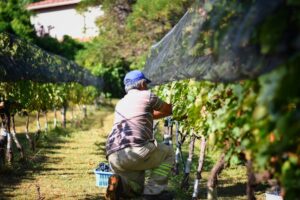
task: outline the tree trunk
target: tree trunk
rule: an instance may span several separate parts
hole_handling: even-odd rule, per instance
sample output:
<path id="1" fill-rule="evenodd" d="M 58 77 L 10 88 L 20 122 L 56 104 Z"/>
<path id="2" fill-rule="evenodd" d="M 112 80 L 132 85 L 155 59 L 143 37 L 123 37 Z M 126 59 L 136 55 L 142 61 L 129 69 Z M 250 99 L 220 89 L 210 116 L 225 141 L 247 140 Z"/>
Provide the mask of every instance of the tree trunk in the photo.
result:
<path id="1" fill-rule="evenodd" d="M 219 160 L 218 161 L 214 166 L 209 177 L 207 184 L 208 189 L 207 198 L 209 200 L 213 200 L 217 199 L 217 189 L 218 175 L 220 174 L 224 167 L 225 163 L 225 153 L 222 153 Z"/>
<path id="2" fill-rule="evenodd" d="M 40 120 L 40 111 L 37 111 L 36 118 L 37 126 L 37 130 L 35 134 L 35 141 L 38 141 L 40 136 L 41 131 Z"/>
<path id="3" fill-rule="evenodd" d="M 67 107 L 68 106 L 64 105 L 61 111 L 62 119 L 62 127 L 65 128 L 66 128 L 66 117 Z"/>
<path id="4" fill-rule="evenodd" d="M 94 106 L 95 110 L 98 110 L 99 109 L 99 105 L 97 101 L 98 98 L 97 97 L 94 101 Z"/>
<path id="5" fill-rule="evenodd" d="M 83 114 L 85 120 L 87 117 L 87 106 L 85 105 L 83 105 Z"/>
<path id="6" fill-rule="evenodd" d="M 48 132 L 48 124 L 47 111 L 45 111 L 43 112 L 45 119 L 45 132 Z"/>
<path id="7" fill-rule="evenodd" d="M 73 106 L 70 107 L 71 111 L 71 123 L 73 127 L 75 123 L 74 110 Z"/>
<path id="8" fill-rule="evenodd" d="M 205 156 L 206 140 L 204 136 L 202 136 L 201 139 L 201 144 L 199 158 L 197 172 L 196 179 L 194 185 L 194 191 L 192 197 L 192 199 L 197 199 L 198 195 L 199 188 L 198 190 L 200 179 L 202 178 L 201 175 L 201 174 L 203 167 Z"/>
<path id="9" fill-rule="evenodd" d="M 9 132 L 7 132 L 7 147 L 6 154 L 7 160 L 9 165 L 12 164 L 13 158 L 12 141 L 11 133 Z"/>
<path id="10" fill-rule="evenodd" d="M 25 131 L 26 137 L 29 142 L 31 149 L 34 153 L 35 150 L 35 144 L 34 140 L 30 137 L 29 132 L 29 115 L 30 114 L 26 113 L 27 118 L 26 120 L 26 124 Z"/>
<path id="11" fill-rule="evenodd" d="M 12 141 L 12 139 L 10 131 L 10 115 L 9 111 L 6 115 L 5 113 L 5 126 L 4 130 L 6 131 L 7 137 L 6 155 L 7 159 L 9 165 L 12 164 L 13 158 Z"/>
<path id="12" fill-rule="evenodd" d="M 193 156 L 194 152 L 194 146 L 196 137 L 192 135 L 190 139 L 189 150 L 189 154 L 186 162 L 185 169 L 185 173 L 183 179 L 181 183 L 181 188 L 187 190 L 189 187 L 189 177 L 192 161 Z"/>
<path id="13" fill-rule="evenodd" d="M 40 119 L 40 111 L 37 111 L 36 119 L 37 121 L 37 131 L 40 131 L 41 130 Z"/>
<path id="14" fill-rule="evenodd" d="M 56 127 L 57 129 L 57 111 L 55 107 L 54 109 L 54 123 L 53 121 L 54 125 L 53 123 L 55 129 Z"/>
<path id="15" fill-rule="evenodd" d="M 16 135 L 15 124 L 14 115 L 11 115 L 11 120 L 12 124 L 11 122 L 12 128 L 12 133 L 11 131 L 12 138 L 15 143 L 20 154 L 20 158 L 23 159 L 24 159 L 24 151 L 22 146 L 18 140 Z"/>
<path id="16" fill-rule="evenodd" d="M 254 192 L 254 188 L 256 184 L 256 180 L 255 175 L 253 171 L 252 162 L 251 160 L 247 160 L 246 166 L 247 168 L 247 180 L 248 178 L 247 185 L 247 199 L 250 200 L 256 200 L 255 194 Z"/>

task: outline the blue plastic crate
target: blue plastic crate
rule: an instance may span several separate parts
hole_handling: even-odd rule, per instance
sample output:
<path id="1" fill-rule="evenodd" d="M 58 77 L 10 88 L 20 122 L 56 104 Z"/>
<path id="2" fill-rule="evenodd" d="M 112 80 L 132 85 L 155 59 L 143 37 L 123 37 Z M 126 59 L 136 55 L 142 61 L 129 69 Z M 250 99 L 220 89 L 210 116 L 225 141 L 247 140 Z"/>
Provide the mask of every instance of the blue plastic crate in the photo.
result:
<path id="1" fill-rule="evenodd" d="M 108 181 L 109 177 L 114 173 L 110 172 L 98 171 L 94 170 L 94 171 L 96 178 L 96 186 L 101 187 L 107 187 L 108 185 Z"/>
<path id="2" fill-rule="evenodd" d="M 266 200 L 282 200 L 284 199 L 280 196 L 275 194 L 265 193 L 266 197 Z"/>

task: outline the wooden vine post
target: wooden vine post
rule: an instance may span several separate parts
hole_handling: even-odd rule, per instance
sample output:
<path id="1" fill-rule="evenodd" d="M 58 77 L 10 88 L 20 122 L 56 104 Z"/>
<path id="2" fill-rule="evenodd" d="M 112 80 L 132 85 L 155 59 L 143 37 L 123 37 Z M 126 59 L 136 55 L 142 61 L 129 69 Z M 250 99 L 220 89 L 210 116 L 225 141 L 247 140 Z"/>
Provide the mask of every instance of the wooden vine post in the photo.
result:
<path id="1" fill-rule="evenodd" d="M 40 111 L 38 110 L 36 115 L 37 129 L 36 133 L 35 134 L 35 139 L 37 142 L 40 136 L 41 131 L 40 118 Z"/>
<path id="2" fill-rule="evenodd" d="M 204 136 L 201 136 L 201 141 L 200 152 L 199 156 L 197 172 L 196 177 L 194 184 L 194 191 L 192 195 L 192 199 L 196 200 L 198 196 L 199 188 L 199 183 L 202 177 L 201 175 L 204 163 L 205 155 L 206 144 L 206 140 Z"/>
<path id="3" fill-rule="evenodd" d="M 15 114 L 13 114 L 12 113 L 11 118 L 12 131 L 11 134 L 12 138 L 15 143 L 18 150 L 20 154 L 20 158 L 23 159 L 24 159 L 24 153 L 23 146 L 22 146 L 17 138 L 16 133 L 15 124 L 15 120 L 14 118 Z"/>
<path id="4" fill-rule="evenodd" d="M 54 108 L 54 113 L 53 126 L 55 128 L 57 128 L 57 110 L 58 109 Z"/>
<path id="5" fill-rule="evenodd" d="M 217 189 L 218 175 L 220 174 L 224 167 L 225 163 L 225 153 L 222 153 L 219 159 L 212 169 L 210 175 L 208 179 L 207 186 L 207 191 L 208 189 L 207 195 L 207 199 L 209 200 L 213 200 L 217 199 Z"/>
<path id="6" fill-rule="evenodd" d="M 34 152 L 35 150 L 35 141 L 30 137 L 29 132 L 29 116 L 28 112 L 25 111 L 24 114 L 26 116 L 26 120 L 25 133 L 27 139 L 30 145 L 32 151 Z"/>
<path id="7" fill-rule="evenodd" d="M 194 135 L 192 134 L 190 138 L 189 151 L 188 157 L 185 165 L 185 171 L 183 179 L 181 184 L 181 188 L 187 190 L 189 187 L 189 177 L 191 169 L 192 160 L 194 152 L 194 148 L 195 140 L 196 139 Z"/>

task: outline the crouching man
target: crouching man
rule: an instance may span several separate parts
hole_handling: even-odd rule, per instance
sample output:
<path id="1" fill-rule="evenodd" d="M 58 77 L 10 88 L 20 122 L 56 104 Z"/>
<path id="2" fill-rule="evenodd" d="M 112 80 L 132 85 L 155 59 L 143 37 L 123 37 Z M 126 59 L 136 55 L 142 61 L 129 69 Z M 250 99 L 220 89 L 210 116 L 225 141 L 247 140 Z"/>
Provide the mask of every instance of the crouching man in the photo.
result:
<path id="1" fill-rule="evenodd" d="M 152 82 L 145 77 L 143 73 L 137 70 L 135 70 L 126 74 L 124 79 L 125 89 L 127 93 L 117 104 L 115 110 L 115 116 L 113 128 L 107 139 L 106 148 L 107 157 L 114 174 L 110 177 L 106 195 L 106 200 L 115 200 L 123 198 L 131 198 L 142 195 L 144 199 L 153 199 L 157 200 L 162 199 L 170 200 L 173 199 L 173 194 L 167 191 L 168 178 L 174 161 L 174 153 L 172 147 L 164 144 L 158 144 L 154 138 L 153 133 L 153 119 L 163 118 L 172 114 L 172 105 L 165 102 L 160 99 L 147 88 L 147 84 Z M 149 170 L 150 173 L 148 178 L 145 182 L 145 170 Z"/>

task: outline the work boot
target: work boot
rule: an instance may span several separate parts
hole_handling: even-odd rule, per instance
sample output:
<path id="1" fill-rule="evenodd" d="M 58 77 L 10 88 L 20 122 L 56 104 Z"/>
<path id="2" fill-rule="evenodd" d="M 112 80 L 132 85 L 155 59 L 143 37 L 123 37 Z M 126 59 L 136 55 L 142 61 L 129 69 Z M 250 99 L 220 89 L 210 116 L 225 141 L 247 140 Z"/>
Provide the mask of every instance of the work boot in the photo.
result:
<path id="1" fill-rule="evenodd" d="M 115 174 L 113 174 L 113 175 L 109 177 L 108 184 L 105 197 L 106 200 L 121 200 L 122 187 L 121 178 L 119 175 Z"/>
<path id="2" fill-rule="evenodd" d="M 143 200 L 171 200 L 175 199 L 175 194 L 173 192 L 167 191 L 163 191 L 162 193 L 154 195 L 143 195 Z"/>

